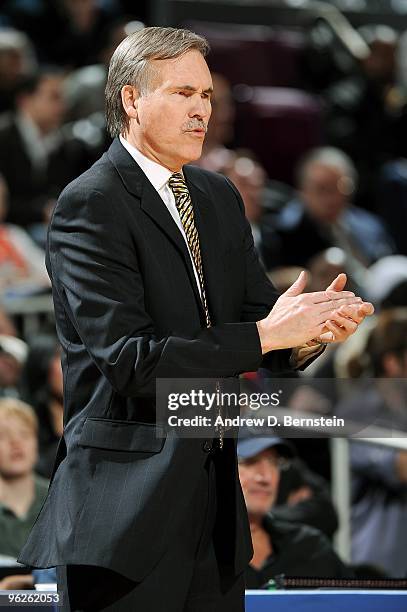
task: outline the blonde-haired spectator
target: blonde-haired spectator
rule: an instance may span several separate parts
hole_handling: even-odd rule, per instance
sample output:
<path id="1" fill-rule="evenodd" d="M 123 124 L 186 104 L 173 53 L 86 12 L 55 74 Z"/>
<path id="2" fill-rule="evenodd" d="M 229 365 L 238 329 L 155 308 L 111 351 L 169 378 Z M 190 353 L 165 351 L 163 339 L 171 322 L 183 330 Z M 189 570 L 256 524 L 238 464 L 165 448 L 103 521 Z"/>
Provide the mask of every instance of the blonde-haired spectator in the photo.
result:
<path id="1" fill-rule="evenodd" d="M 38 419 L 32 407 L 18 399 L 10 398 L 0 399 L 0 554 L 16 559 L 25 541 L 45 498 L 48 488 L 48 481 L 34 473 L 34 467 L 37 461 L 38 449 Z"/>

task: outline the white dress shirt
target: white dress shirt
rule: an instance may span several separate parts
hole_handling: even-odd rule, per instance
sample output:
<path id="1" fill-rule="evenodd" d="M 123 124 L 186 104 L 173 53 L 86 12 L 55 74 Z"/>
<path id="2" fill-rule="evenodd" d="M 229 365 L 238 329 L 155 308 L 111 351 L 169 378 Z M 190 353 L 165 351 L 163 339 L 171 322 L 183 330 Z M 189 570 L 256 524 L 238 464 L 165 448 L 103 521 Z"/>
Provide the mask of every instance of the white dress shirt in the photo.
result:
<path id="1" fill-rule="evenodd" d="M 140 167 L 152 185 L 156 190 L 163 201 L 182 235 L 185 241 L 191 260 L 197 286 L 201 295 L 201 288 L 195 264 L 190 250 L 185 232 L 175 202 L 175 198 L 173 193 L 168 184 L 169 179 L 173 173 L 168 169 L 156 162 L 148 158 L 132 145 L 121 135 L 119 137 L 121 143 L 130 154 Z"/>

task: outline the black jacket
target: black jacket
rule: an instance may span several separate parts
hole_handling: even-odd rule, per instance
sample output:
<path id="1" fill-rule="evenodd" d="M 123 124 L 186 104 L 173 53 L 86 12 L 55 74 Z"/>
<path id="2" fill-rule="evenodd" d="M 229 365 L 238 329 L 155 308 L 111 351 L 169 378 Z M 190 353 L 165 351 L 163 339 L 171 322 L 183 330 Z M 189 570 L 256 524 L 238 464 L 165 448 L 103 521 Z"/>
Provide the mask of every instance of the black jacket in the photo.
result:
<path id="1" fill-rule="evenodd" d="M 88 167 L 90 155 L 85 146 L 68 132 L 68 128 L 60 131 L 58 143 L 50 154 L 44 169 L 40 170 L 34 167 L 13 115 L 9 114 L 0 117 L 0 174 L 4 176 L 9 192 L 9 206 L 6 220 L 11 223 L 26 226 L 33 223 L 45 221 L 44 209 L 49 201 L 57 198 L 65 186 Z"/>
<path id="2" fill-rule="evenodd" d="M 354 574 L 351 568 L 346 567 L 334 551 L 331 544 L 325 535 L 315 528 L 276 519 L 272 513 L 265 517 L 263 525 L 270 537 L 273 549 L 271 557 L 265 561 L 259 570 L 250 565 L 246 570 L 245 575 L 246 589 L 261 589 L 270 579 L 282 574 L 288 577 L 331 578 L 353 578 Z"/>
<path id="3" fill-rule="evenodd" d="M 47 567 L 62 564 L 88 564 L 107 567 L 137 581 L 147 575 L 169 546 L 175 546 L 174 536 L 194 493 L 196 474 L 206 457 L 201 439 L 181 439 L 171 432 L 161 439 L 156 436 L 154 398 L 156 378 L 229 377 L 257 369 L 261 363 L 276 370 L 288 369 L 290 350 L 272 352 L 263 360 L 255 321 L 266 316 L 278 296 L 258 263 L 240 195 L 226 178 L 194 167 L 183 168 L 194 206 L 201 247 L 208 302 L 213 326 L 206 330 L 202 307 L 186 245 L 163 201 L 117 138 L 98 162 L 63 191 L 56 206 L 48 234 L 47 267 L 52 280 L 57 330 L 62 347 L 64 382 L 64 432 L 48 497 L 18 561 L 32 566 Z M 235 443 L 230 437 L 216 459 L 219 504 L 215 530 L 215 547 L 219 562 L 241 572 L 249 560 L 252 552 L 246 512 L 238 478 Z"/>

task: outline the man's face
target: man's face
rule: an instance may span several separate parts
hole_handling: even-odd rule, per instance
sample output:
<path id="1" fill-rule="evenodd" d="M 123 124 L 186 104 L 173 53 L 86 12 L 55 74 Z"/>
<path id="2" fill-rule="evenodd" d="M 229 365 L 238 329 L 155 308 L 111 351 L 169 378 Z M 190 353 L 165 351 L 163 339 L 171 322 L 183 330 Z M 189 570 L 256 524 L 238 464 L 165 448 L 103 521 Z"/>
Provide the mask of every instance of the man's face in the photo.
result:
<path id="1" fill-rule="evenodd" d="M 342 174 L 340 170 L 320 163 L 314 163 L 307 168 L 301 190 L 302 197 L 311 215 L 321 222 L 331 223 L 336 221 L 348 203 L 348 194 L 351 190 L 350 180 Z"/>
<path id="2" fill-rule="evenodd" d="M 198 51 L 192 50 L 177 58 L 153 61 L 150 87 L 151 91 L 137 100 L 137 119 L 130 119 L 129 138 L 144 154 L 173 171 L 179 170 L 183 165 L 199 158 L 201 154 L 207 126 L 211 112 L 212 79 L 207 65 L 203 57 Z"/>
<path id="3" fill-rule="evenodd" d="M 279 471 L 279 455 L 274 449 L 270 448 L 263 451 L 251 458 L 243 460 L 239 460 L 239 476 L 249 516 L 263 517 L 270 509 L 274 504 L 277 497 L 280 476 Z"/>
<path id="4" fill-rule="evenodd" d="M 30 425 L 17 415 L 2 415 L 0 418 L 0 475 L 4 478 L 10 478 L 25 475 L 31 472 L 37 460 L 37 439 L 35 433 Z"/>

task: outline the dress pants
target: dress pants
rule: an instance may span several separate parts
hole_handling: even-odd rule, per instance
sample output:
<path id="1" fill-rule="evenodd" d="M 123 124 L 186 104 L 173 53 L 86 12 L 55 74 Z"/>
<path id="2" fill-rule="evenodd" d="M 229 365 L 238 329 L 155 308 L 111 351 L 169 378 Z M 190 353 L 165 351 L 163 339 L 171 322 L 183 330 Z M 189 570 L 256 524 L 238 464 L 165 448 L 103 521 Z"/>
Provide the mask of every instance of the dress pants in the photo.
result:
<path id="1" fill-rule="evenodd" d="M 57 571 L 58 591 L 63 592 L 63 605 L 58 609 L 62 612 L 98 611 L 109 612 L 244 612 L 244 575 L 235 576 L 228 568 L 222 568 L 222 582 L 215 554 L 212 536 L 216 513 L 216 480 L 215 467 L 210 453 L 199 477 L 199 485 L 185 521 L 163 557 L 149 575 L 141 582 L 135 582 L 111 570 L 102 567 L 79 565 L 58 566 Z M 135 546 L 134 555 L 143 555 Z M 157 525 L 157 537 L 165 537 L 159 530 Z"/>

